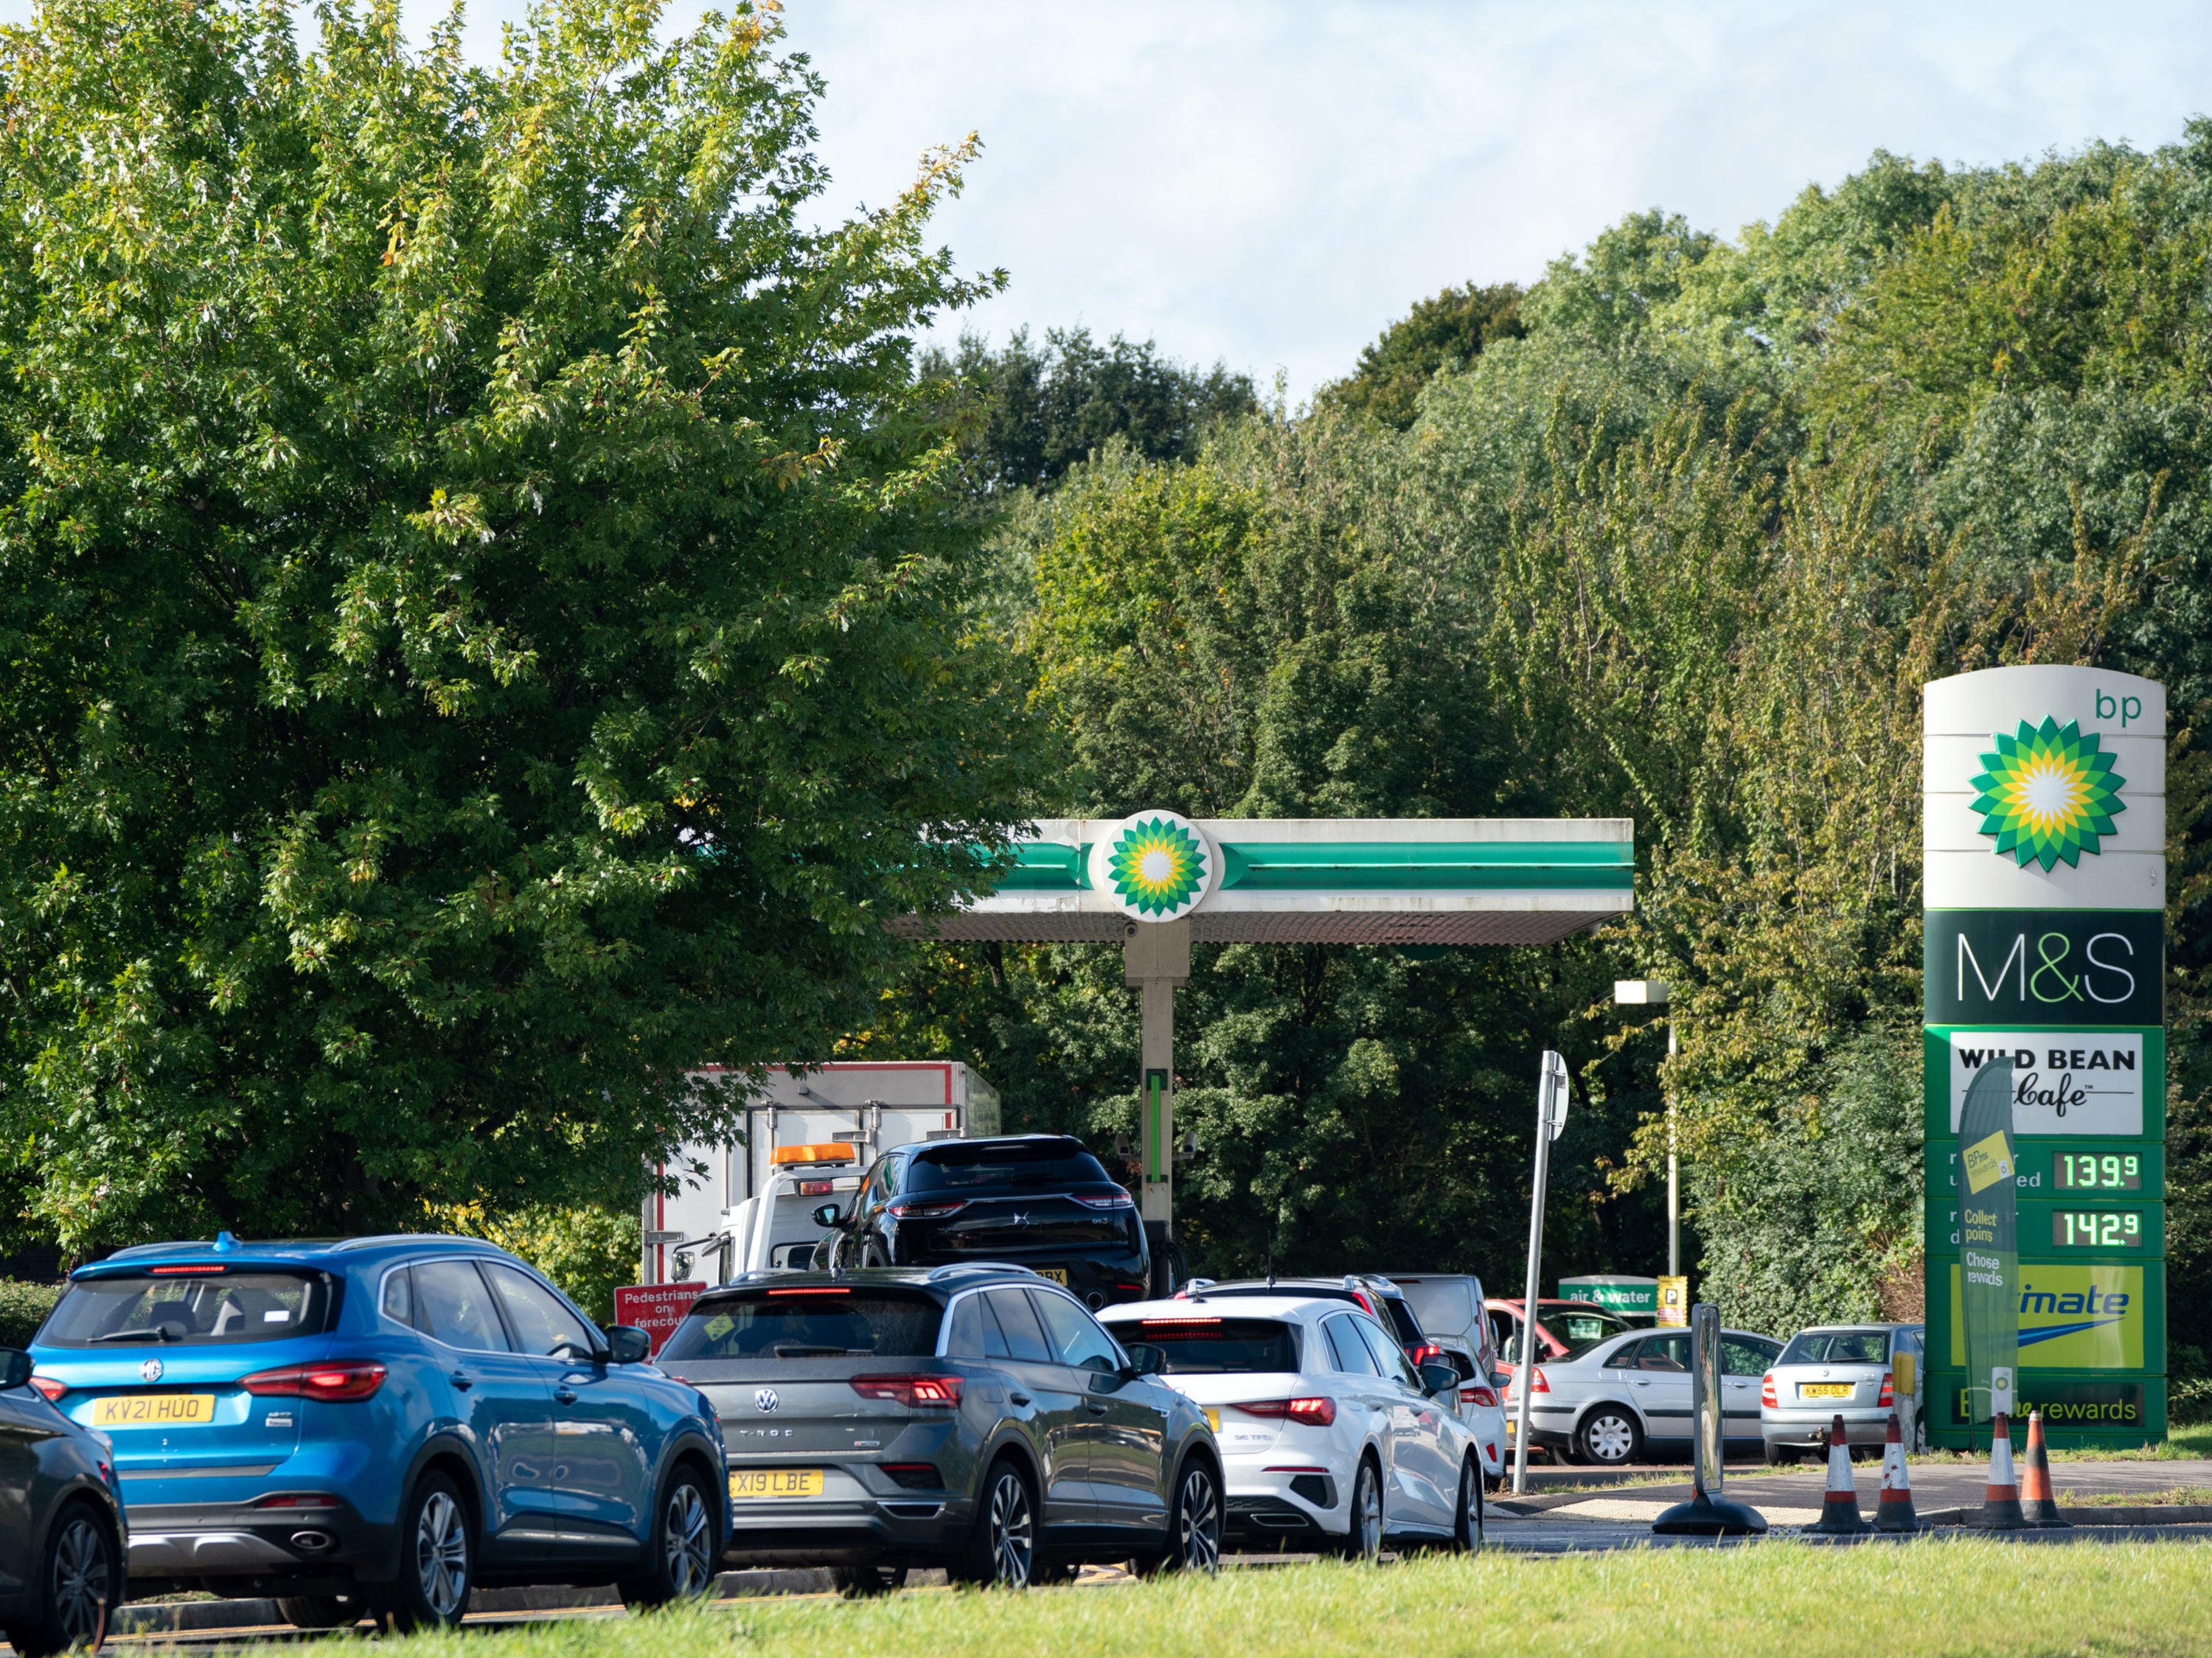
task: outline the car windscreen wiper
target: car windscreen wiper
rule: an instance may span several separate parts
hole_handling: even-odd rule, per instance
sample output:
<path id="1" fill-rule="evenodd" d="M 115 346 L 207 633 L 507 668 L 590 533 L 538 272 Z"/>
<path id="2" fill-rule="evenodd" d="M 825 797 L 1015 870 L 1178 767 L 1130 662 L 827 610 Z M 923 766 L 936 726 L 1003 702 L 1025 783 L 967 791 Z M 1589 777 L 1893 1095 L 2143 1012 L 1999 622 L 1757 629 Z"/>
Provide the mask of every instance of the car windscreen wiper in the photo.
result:
<path id="1" fill-rule="evenodd" d="M 88 1338 L 88 1344 L 151 1339 L 167 1343 L 181 1340 L 183 1327 L 172 1322 L 151 1327 L 106 1333 Z"/>

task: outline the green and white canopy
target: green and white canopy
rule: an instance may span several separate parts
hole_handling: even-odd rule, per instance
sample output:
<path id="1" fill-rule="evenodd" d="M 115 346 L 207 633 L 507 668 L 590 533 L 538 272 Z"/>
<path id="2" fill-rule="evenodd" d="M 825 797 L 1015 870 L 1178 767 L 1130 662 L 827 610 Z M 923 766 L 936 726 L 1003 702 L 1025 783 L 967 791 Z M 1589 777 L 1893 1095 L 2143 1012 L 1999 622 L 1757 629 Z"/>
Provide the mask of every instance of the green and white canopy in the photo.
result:
<path id="1" fill-rule="evenodd" d="M 1121 820 L 1048 819 L 1017 847 L 1018 861 L 994 893 L 934 923 L 938 937 L 1036 942 L 1102 942 L 1126 938 L 1144 925 L 1188 919 L 1192 941 L 1403 944 L 1537 944 L 1551 943 L 1633 909 L 1633 824 L 1627 819 L 1568 820 L 1329 819 L 1188 820 L 1170 811 L 1147 811 Z"/>

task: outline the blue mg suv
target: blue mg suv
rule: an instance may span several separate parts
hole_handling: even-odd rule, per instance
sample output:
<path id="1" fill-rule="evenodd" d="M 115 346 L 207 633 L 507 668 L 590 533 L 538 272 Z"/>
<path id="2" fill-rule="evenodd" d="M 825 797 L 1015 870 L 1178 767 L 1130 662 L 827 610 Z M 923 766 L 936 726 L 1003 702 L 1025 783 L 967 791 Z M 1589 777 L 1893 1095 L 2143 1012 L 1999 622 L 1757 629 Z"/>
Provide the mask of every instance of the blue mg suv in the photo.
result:
<path id="1" fill-rule="evenodd" d="M 79 1270 L 33 1345 L 33 1384 L 69 1418 L 108 1435 L 130 1517 L 129 1573 L 136 1595 L 196 1589 L 275 1598 L 295 1625 L 328 1628 L 368 1617 L 401 1629 L 459 1623 L 477 1585 L 617 1582 L 629 1603 L 647 1606 L 705 1592 L 728 1537 L 727 1479 L 719 1424 L 700 1393 L 649 1364 L 644 1333 L 618 1327 L 603 1333 L 527 1265 L 481 1241 L 419 1235 L 283 1243 L 243 1243 L 223 1233 L 214 1242 L 136 1247 Z"/>

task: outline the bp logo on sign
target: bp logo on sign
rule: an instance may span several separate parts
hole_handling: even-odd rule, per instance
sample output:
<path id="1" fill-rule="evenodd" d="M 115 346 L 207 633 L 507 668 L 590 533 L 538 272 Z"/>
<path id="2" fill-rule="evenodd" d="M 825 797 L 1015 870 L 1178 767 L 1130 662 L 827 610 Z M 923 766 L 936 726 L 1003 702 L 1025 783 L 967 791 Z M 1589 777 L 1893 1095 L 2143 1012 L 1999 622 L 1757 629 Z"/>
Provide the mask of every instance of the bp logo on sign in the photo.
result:
<path id="1" fill-rule="evenodd" d="M 2114 815 L 2127 809 L 2118 795 L 2126 781 L 2113 772 L 2114 756 L 2101 751 L 2100 736 L 2082 733 L 2075 722 L 2061 726 L 2047 715 L 2039 727 L 2022 720 L 2015 734 L 1994 733 L 1995 750 L 1979 756 L 1984 770 L 1972 780 L 1977 794 L 1971 809 L 1983 816 L 1982 835 L 1994 836 L 1996 853 L 2013 857 L 2021 867 L 2037 862 L 2047 874 L 2061 859 L 2075 868 L 2082 853 L 2099 853 L 2100 837 L 2115 834 Z"/>
<path id="2" fill-rule="evenodd" d="M 1092 886 L 1107 893 L 1127 916 L 1143 921 L 1170 921 L 1185 916 L 1206 897 L 1218 879 L 1219 853 L 1197 824 L 1170 811 L 1139 812 L 1123 822 L 1114 834 L 1092 847 Z"/>

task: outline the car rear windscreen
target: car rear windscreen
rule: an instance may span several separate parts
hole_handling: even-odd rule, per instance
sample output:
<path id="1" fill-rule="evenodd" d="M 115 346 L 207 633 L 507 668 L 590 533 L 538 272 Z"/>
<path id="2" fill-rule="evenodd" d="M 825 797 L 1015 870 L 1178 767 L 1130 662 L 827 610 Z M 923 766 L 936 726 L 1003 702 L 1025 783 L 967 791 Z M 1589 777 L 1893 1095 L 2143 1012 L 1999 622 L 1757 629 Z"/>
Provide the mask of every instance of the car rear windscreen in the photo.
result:
<path id="1" fill-rule="evenodd" d="M 1574 1358 L 1604 1339 L 1622 1333 L 1630 1327 L 1625 1321 L 1605 1313 L 1579 1309 L 1546 1309 L 1541 1315 L 1543 1326 L 1566 1347 L 1566 1357 Z"/>
<path id="2" fill-rule="evenodd" d="M 659 1356 L 664 1361 L 693 1358 L 789 1359 L 856 1357 L 921 1357 L 935 1354 L 943 1309 L 927 1294 L 881 1289 L 773 1288 L 714 1300 L 695 1309 L 668 1339 Z"/>
<path id="3" fill-rule="evenodd" d="M 1887 1361 L 1890 1333 L 1881 1330 L 1801 1333 L 1791 1340 L 1779 1359 L 1778 1363 L 1881 1363 Z"/>
<path id="4" fill-rule="evenodd" d="M 331 1298 L 329 1286 L 319 1277 L 278 1272 L 163 1273 L 156 1272 L 72 1283 L 37 1338 L 40 1344 L 70 1347 L 143 1345 L 218 1345 L 277 1340 L 324 1332 Z"/>
<path id="5" fill-rule="evenodd" d="M 1109 1327 L 1124 1344 L 1133 1341 L 1158 1345 L 1167 1354 L 1165 1370 L 1171 1374 L 1257 1372 L 1296 1372 L 1299 1370 L 1297 1335 L 1294 1327 L 1276 1320 L 1195 1317 L 1115 1321 Z"/>
<path id="6" fill-rule="evenodd" d="M 948 1143 L 915 1154 L 905 1171 L 908 1192 L 955 1191 L 987 1193 L 992 1191 L 1111 1185 L 1103 1164 L 1076 1142 L 1055 1139 L 1032 1143 Z"/>

